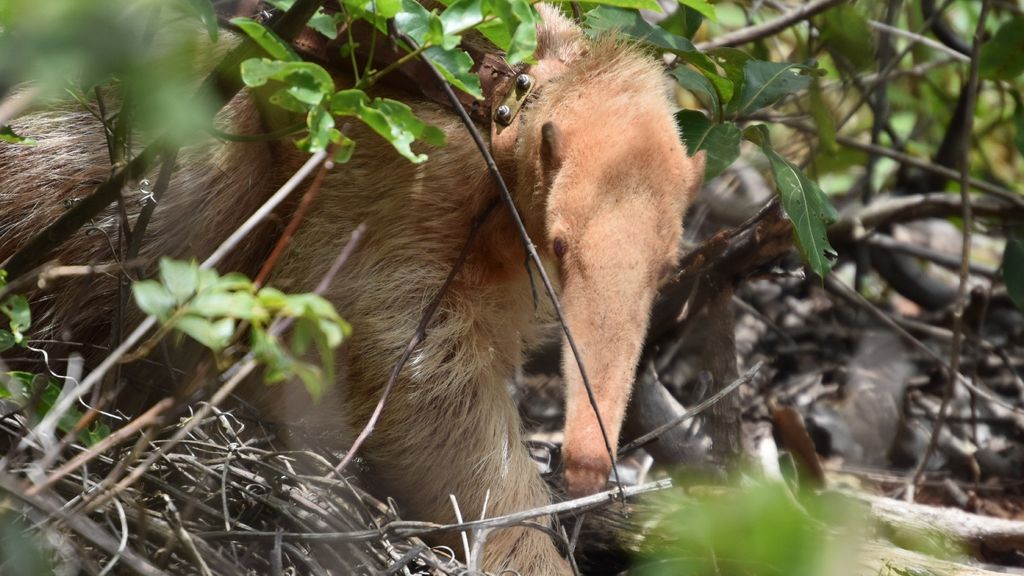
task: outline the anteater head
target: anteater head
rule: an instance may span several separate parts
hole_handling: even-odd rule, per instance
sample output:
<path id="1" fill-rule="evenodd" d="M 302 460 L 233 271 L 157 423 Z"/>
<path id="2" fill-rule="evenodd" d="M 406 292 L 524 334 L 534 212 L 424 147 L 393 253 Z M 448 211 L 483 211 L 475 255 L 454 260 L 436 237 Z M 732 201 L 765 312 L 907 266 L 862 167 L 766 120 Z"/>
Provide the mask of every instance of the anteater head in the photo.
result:
<path id="1" fill-rule="evenodd" d="M 532 212 L 543 216 L 540 249 L 559 271 L 562 307 L 576 343 L 614 453 L 648 323 L 648 317 L 660 283 L 673 272 L 678 261 L 683 214 L 701 184 L 704 155 L 689 157 L 677 131 L 671 90 L 660 65 L 647 54 L 612 40 L 598 40 L 564 63 L 564 69 L 546 81 L 536 102 L 527 109 L 517 152 L 520 184 L 530 183 Z M 563 345 L 563 371 L 567 389 L 566 423 L 564 447 L 565 481 L 570 495 L 581 496 L 604 488 L 612 465 L 574 355 L 567 341 Z"/>

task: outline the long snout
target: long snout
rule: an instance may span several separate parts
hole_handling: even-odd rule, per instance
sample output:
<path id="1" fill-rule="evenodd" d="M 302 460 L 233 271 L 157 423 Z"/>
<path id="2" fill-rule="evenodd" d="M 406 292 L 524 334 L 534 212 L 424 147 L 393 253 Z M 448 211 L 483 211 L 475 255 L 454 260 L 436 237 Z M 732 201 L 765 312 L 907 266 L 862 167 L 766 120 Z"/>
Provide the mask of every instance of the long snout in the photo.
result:
<path id="1" fill-rule="evenodd" d="M 601 290 L 599 285 L 582 285 L 577 291 L 570 284 L 563 296 L 566 319 L 576 342 L 610 446 L 606 446 L 595 410 L 591 403 L 576 359 L 567 341 L 563 343 L 563 373 L 566 386 L 566 420 L 563 452 L 565 485 L 571 497 L 577 497 L 592 494 L 605 488 L 612 464 L 608 448 L 614 458 L 619 435 L 647 325 L 647 317 L 652 291 L 640 286 L 630 290 Z"/>

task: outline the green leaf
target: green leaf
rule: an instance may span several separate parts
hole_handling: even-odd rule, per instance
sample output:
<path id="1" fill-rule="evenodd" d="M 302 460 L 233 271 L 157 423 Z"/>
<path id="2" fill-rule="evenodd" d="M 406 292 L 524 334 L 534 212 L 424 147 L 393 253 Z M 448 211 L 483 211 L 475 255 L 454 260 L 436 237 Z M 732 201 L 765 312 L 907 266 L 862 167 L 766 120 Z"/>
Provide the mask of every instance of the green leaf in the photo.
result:
<path id="1" fill-rule="evenodd" d="M 458 49 L 445 49 L 439 46 L 424 49 L 423 56 L 434 64 L 449 83 L 460 90 L 478 99 L 483 99 L 483 94 L 478 75 L 471 72 L 473 61 L 471 57 L 463 51 Z"/>
<path id="2" fill-rule="evenodd" d="M 586 21 L 588 32 L 593 35 L 602 32 L 617 32 L 621 34 L 647 43 L 655 47 L 678 54 L 685 53 L 696 53 L 696 49 L 690 40 L 672 34 L 663 29 L 653 26 L 644 20 L 638 12 L 607 6 L 600 6 L 586 14 Z"/>
<path id="3" fill-rule="evenodd" d="M 755 60 L 750 60 L 744 64 L 743 86 L 738 99 L 731 101 L 727 111 L 736 116 L 747 115 L 767 106 L 773 105 L 785 96 L 805 88 L 810 84 L 811 78 L 793 72 L 811 69 L 804 65 L 788 63 L 778 63 Z"/>
<path id="4" fill-rule="evenodd" d="M 219 25 L 215 10 L 210 0 L 187 0 L 188 5 L 196 14 L 202 23 L 206 26 L 207 32 L 211 40 L 216 41 L 218 37 Z"/>
<path id="5" fill-rule="evenodd" d="M 718 92 L 708 78 L 703 74 L 685 66 L 679 66 L 672 70 L 673 75 L 681 86 L 691 92 L 714 114 L 715 118 L 719 118 L 721 114 L 721 104 Z"/>
<path id="6" fill-rule="evenodd" d="M 10 126 L 0 126 L 0 142 L 5 142 L 13 144 L 19 144 L 27 146 L 34 146 L 38 143 L 34 138 L 24 137 L 17 135 Z"/>
<path id="7" fill-rule="evenodd" d="M 992 39 L 982 45 L 979 64 L 979 73 L 982 78 L 997 80 L 1012 80 L 1024 72 L 1024 16 L 1015 16 L 1003 24 Z"/>
<path id="8" fill-rule="evenodd" d="M 1002 265 L 1004 282 L 1005 282 L 1008 294 L 1018 309 L 1024 311 L 1024 239 L 1012 237 L 1007 240 L 1004 252 Z"/>
<path id="9" fill-rule="evenodd" d="M 680 6 L 680 8 L 658 23 L 658 26 L 672 34 L 690 39 L 697 33 L 703 23 L 704 17 L 697 11 L 685 6 Z"/>
<path id="10" fill-rule="evenodd" d="M 827 239 L 827 227 L 837 220 L 837 213 L 825 193 L 797 167 L 777 154 L 765 139 L 762 150 L 769 160 L 778 191 L 785 211 L 793 225 L 797 246 L 804 260 L 817 275 L 822 278 L 831 270 L 837 255 Z"/>
<path id="11" fill-rule="evenodd" d="M 317 106 L 334 91 L 334 83 L 329 73 L 317 64 L 308 62 L 285 62 L 254 58 L 244 61 L 241 66 L 241 75 L 244 83 L 251 88 L 261 86 L 272 80 L 280 81 L 288 85 L 285 90 L 288 96 L 300 103 L 309 106 Z M 278 100 L 287 109 L 291 109 L 288 104 Z"/>
<path id="12" fill-rule="evenodd" d="M 31 325 L 31 313 L 29 303 L 26 297 L 21 295 L 12 295 L 7 298 L 0 307 L 0 312 L 3 312 L 9 319 L 9 326 L 16 342 L 20 343 L 22 339 L 22 333 L 28 330 Z"/>
<path id="13" fill-rule="evenodd" d="M 741 131 L 734 123 L 712 123 L 703 113 L 692 110 L 682 110 L 676 117 L 681 130 L 683 139 L 686 143 L 688 154 L 693 157 L 699 151 L 705 151 L 705 180 L 709 180 L 721 173 L 733 163 L 739 155 L 740 149 Z"/>
<path id="14" fill-rule="evenodd" d="M 196 316 L 189 315 L 179 318 L 175 323 L 174 327 L 208 348 L 216 352 L 223 350 L 229 343 L 235 329 L 235 321 L 230 318 L 212 321 Z"/>
<path id="15" fill-rule="evenodd" d="M 355 148 L 355 142 L 340 132 L 339 130 L 334 136 L 335 152 L 334 151 L 333 161 L 338 164 L 347 163 L 351 158 Z"/>
<path id="16" fill-rule="evenodd" d="M 198 264 L 193 260 L 188 262 L 175 260 L 168 258 L 161 258 L 159 265 L 159 274 L 160 280 L 170 294 L 178 304 L 183 303 L 193 296 L 198 288 L 199 276 Z"/>
<path id="17" fill-rule="evenodd" d="M 214 319 L 224 317 L 254 321 L 263 321 L 269 319 L 269 312 L 260 303 L 256 296 L 247 292 L 217 292 L 209 291 L 197 295 L 189 304 L 187 310 L 189 314 L 205 317 L 209 319 Z"/>
<path id="18" fill-rule="evenodd" d="M 709 52 L 710 58 L 725 72 L 728 83 L 728 94 L 723 93 L 720 89 L 720 94 L 723 104 L 731 102 L 733 96 L 741 92 L 744 82 L 744 68 L 747 62 L 752 60 L 751 56 L 741 50 L 734 48 L 725 47 L 715 49 Z M 703 72 L 708 76 L 708 71 L 702 67 Z"/>
<path id="19" fill-rule="evenodd" d="M 17 344 L 16 340 L 12 333 L 8 330 L 0 329 L 0 352 L 3 352 L 11 348 Z M 0 392 L 2 392 L 3 388 L 0 388 Z"/>
<path id="20" fill-rule="evenodd" d="M 706 0 L 679 0 L 680 4 L 690 8 L 698 12 L 706 18 L 714 22 L 717 22 L 717 15 L 713 6 Z"/>
<path id="21" fill-rule="evenodd" d="M 459 34 L 474 27 L 483 21 L 483 15 L 482 0 L 455 0 L 441 13 L 440 18 L 442 25 L 445 34 Z"/>
<path id="22" fill-rule="evenodd" d="M 662 13 L 663 11 L 657 0 L 590 0 L 589 4 L 595 4 L 614 7 L 639 10 L 642 9 L 650 10 L 655 12 Z"/>
<path id="23" fill-rule="evenodd" d="M 426 155 L 413 153 L 410 146 L 414 140 L 419 139 L 435 145 L 443 145 L 444 137 L 442 132 L 418 119 L 407 105 L 397 101 L 378 98 L 371 101 L 365 93 L 359 90 L 341 90 L 332 97 L 330 107 L 333 114 L 357 117 L 392 144 L 399 153 L 415 163 L 420 163 L 427 159 Z"/>
<path id="24" fill-rule="evenodd" d="M 435 14 L 426 10 L 423 6 L 413 0 L 402 0 L 402 11 L 395 16 L 394 21 L 398 30 L 412 38 L 418 46 L 431 45 L 443 45 L 445 34 L 444 26 L 440 18 Z"/>
<path id="25" fill-rule="evenodd" d="M 309 129 L 309 135 L 300 142 L 300 147 L 307 152 L 318 152 L 326 149 L 327 145 L 335 139 L 340 133 L 335 127 L 335 122 L 333 117 L 321 106 L 316 106 L 307 114 L 307 125 Z"/>
<path id="26" fill-rule="evenodd" d="M 133 283 L 133 293 L 135 301 L 140 310 L 165 322 L 170 316 L 176 304 L 175 298 L 158 282 L 153 280 L 145 280 Z"/>
<path id="27" fill-rule="evenodd" d="M 276 35 L 273 31 L 261 24 L 249 18 L 237 17 L 229 21 L 238 27 L 262 48 L 268 55 L 277 60 L 295 62 L 301 61 L 300 57 L 296 54 L 289 44 Z"/>
<path id="28" fill-rule="evenodd" d="M 357 15 L 364 16 L 367 20 L 372 21 L 374 13 L 381 21 L 393 18 L 402 10 L 402 5 L 401 0 L 343 0 L 346 8 L 351 12 Z"/>
<path id="29" fill-rule="evenodd" d="M 826 11 L 819 17 L 818 22 L 822 32 L 821 39 L 832 53 L 839 55 L 847 60 L 858 70 L 864 70 L 874 66 L 876 61 L 874 40 L 874 35 L 865 16 L 853 4 L 841 4 Z"/>
<path id="30" fill-rule="evenodd" d="M 338 26 L 345 20 L 341 14 L 330 15 L 324 12 L 322 7 L 309 19 L 308 26 L 329 39 L 336 39 L 338 36 Z"/>
<path id="31" fill-rule="evenodd" d="M 515 64 L 531 56 L 536 49 L 537 38 L 536 33 L 536 25 L 540 18 L 535 9 L 527 0 L 494 0 L 491 4 L 494 13 L 499 16 L 499 20 L 487 24 L 478 28 L 506 53 L 506 57 L 510 64 Z"/>

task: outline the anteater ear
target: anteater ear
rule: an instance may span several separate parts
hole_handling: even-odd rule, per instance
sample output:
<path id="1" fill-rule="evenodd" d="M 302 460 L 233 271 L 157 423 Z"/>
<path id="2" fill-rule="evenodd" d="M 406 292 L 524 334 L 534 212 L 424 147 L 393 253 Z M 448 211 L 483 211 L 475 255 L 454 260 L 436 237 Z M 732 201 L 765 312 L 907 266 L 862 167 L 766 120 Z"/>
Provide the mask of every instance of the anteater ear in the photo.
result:
<path id="1" fill-rule="evenodd" d="M 562 134 L 560 130 L 553 122 L 549 121 L 542 126 L 541 132 L 542 140 L 540 149 L 542 177 L 546 188 L 550 188 L 557 173 L 563 162 L 564 156 L 564 144 L 562 140 Z"/>

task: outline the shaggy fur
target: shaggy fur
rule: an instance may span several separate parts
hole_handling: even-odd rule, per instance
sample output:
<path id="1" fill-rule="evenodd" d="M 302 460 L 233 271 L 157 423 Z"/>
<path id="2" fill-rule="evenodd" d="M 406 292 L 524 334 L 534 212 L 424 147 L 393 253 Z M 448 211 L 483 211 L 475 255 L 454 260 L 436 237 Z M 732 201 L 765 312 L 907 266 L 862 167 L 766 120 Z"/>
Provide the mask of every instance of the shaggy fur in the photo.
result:
<path id="1" fill-rule="evenodd" d="M 591 42 L 556 10 L 543 6 L 538 61 L 531 71 L 540 81 L 539 95 L 522 113 L 514 128 L 494 136 L 499 158 L 527 227 L 555 278 L 613 444 L 617 438 L 657 283 L 676 261 L 683 212 L 699 185 L 704 161 L 687 156 L 677 133 L 668 85 L 657 62 L 629 46 L 608 39 Z M 339 360 L 345 380 L 315 406 L 297 384 L 282 385 L 253 396 L 268 417 L 293 425 L 295 429 L 342 447 L 366 421 L 399 354 L 415 330 L 423 310 L 445 279 L 475 217 L 498 193 L 472 140 L 450 112 L 425 102 L 413 106 L 417 115 L 447 132 L 448 144 L 423 165 L 411 165 L 366 128 L 353 125 L 350 134 L 359 144 L 352 161 L 329 174 L 315 204 L 271 282 L 288 291 L 312 290 L 357 224 L 368 225 L 363 242 L 327 295 L 355 330 Z M 375 490 L 398 499 L 405 519 L 454 521 L 449 495 L 455 495 L 465 518 L 479 518 L 489 492 L 488 517 L 546 504 L 550 497 L 523 444 L 517 411 L 505 384 L 550 314 L 534 310 L 523 248 L 503 206 L 488 218 L 465 266 L 441 304 L 422 347 L 413 354 L 363 451 Z M 157 209 L 143 255 L 205 255 L 304 160 L 286 144 L 213 144 L 183 152 L 171 188 Z M 107 175 L 106 146 L 97 122 L 82 112 L 38 113 L 15 124 L 16 131 L 39 138 L 36 150 L 0 145 L 0 261 L 65 209 L 64 200 L 87 192 Z M 577 496 L 604 487 L 611 466 L 572 356 L 566 351 L 567 417 L 565 451 L 567 491 Z M 568 566 L 546 534 L 523 527 L 495 531 L 488 539 L 483 567 L 495 571 L 508 567 L 530 575 L 567 574 Z M 51 304 L 53 327 L 97 326 L 109 315 L 116 283 L 108 277 L 63 285 Z M 112 211 L 61 249 L 62 262 L 104 262 L 113 259 L 107 239 L 117 228 Z M 230 103 L 222 121 L 234 132 L 259 132 L 258 114 L 243 96 Z M 259 256 L 270 234 L 263 234 L 241 253 Z M 135 212 L 137 200 L 129 194 L 128 205 Z"/>

